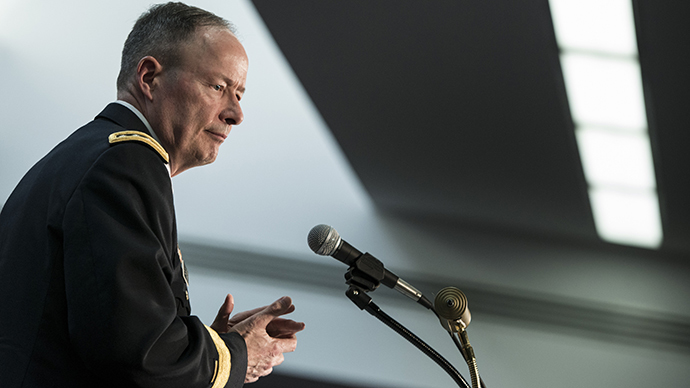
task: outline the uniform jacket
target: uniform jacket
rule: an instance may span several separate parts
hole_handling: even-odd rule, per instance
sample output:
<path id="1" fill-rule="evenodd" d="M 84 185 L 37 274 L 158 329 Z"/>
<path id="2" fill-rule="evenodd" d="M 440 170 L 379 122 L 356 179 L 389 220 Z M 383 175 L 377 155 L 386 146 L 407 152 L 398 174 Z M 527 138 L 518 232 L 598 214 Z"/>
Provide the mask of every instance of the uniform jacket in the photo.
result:
<path id="1" fill-rule="evenodd" d="M 241 387 L 246 373 L 246 344 L 237 333 L 219 335 L 190 313 L 185 273 L 178 248 L 171 182 L 163 154 L 142 141 L 109 142 L 109 134 L 125 130 L 147 132 L 145 125 L 127 107 L 112 103 L 93 121 L 76 131 L 41 160 L 25 175 L 3 207 L 0 218 L 0 388 L 27 387 Z"/>

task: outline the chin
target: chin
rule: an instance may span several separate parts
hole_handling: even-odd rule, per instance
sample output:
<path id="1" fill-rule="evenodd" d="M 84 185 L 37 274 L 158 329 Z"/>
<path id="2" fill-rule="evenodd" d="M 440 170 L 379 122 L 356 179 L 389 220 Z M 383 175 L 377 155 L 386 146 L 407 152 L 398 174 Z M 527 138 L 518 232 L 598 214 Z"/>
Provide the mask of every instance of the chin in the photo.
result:
<path id="1" fill-rule="evenodd" d="M 211 155 L 203 160 L 201 161 L 201 165 L 207 165 L 212 163 L 215 162 L 216 159 L 218 155 L 217 153 L 212 155 Z"/>

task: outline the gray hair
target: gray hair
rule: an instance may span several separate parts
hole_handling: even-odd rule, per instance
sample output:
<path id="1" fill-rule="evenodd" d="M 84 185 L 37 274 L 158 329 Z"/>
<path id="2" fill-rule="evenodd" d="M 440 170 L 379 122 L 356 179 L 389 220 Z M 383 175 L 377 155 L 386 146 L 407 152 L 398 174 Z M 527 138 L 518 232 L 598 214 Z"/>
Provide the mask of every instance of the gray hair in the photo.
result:
<path id="1" fill-rule="evenodd" d="M 181 60 L 180 49 L 182 45 L 192 39 L 196 31 L 203 27 L 215 27 L 229 29 L 233 34 L 236 32 L 234 26 L 228 21 L 212 13 L 199 8 L 176 2 L 155 5 L 139 17 L 127 38 L 123 47 L 120 72 L 117 79 L 117 90 L 124 90 L 130 78 L 135 74 L 139 61 L 146 56 L 152 56 L 165 66 L 173 68 L 179 65 Z"/>

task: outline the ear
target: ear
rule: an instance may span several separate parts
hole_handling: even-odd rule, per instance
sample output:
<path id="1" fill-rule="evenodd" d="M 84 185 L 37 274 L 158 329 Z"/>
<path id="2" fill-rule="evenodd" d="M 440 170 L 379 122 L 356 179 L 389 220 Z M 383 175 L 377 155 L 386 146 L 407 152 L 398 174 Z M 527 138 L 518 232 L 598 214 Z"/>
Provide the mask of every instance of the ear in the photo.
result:
<path id="1" fill-rule="evenodd" d="M 160 75 L 162 71 L 162 66 L 153 56 L 146 56 L 139 61 L 137 68 L 137 84 L 140 90 L 147 99 L 153 100 L 153 91 L 155 90 L 157 83 L 157 79 Z"/>

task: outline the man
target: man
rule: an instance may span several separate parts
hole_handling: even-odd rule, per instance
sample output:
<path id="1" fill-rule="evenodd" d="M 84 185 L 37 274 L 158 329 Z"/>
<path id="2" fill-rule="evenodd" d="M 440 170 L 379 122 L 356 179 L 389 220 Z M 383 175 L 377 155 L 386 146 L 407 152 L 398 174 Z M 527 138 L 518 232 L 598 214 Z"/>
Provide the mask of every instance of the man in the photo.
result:
<path id="1" fill-rule="evenodd" d="M 124 46 L 118 85 L 118 101 L 107 106 L 95 120 L 73 133 L 33 167 L 17 186 L 0 213 L 0 376 L 0 387 L 239 387 L 271 372 L 283 359 L 283 353 L 295 350 L 297 334 L 305 324 L 280 317 L 295 310 L 289 297 L 281 298 L 272 304 L 230 317 L 233 307 L 232 295 L 227 296 L 210 328 L 190 313 L 185 270 L 178 247 L 170 178 L 190 168 L 213 162 L 230 129 L 244 120 L 240 104 L 244 91 L 248 64 L 247 55 L 226 21 L 205 11 L 179 3 L 156 5 L 138 19 Z"/>

